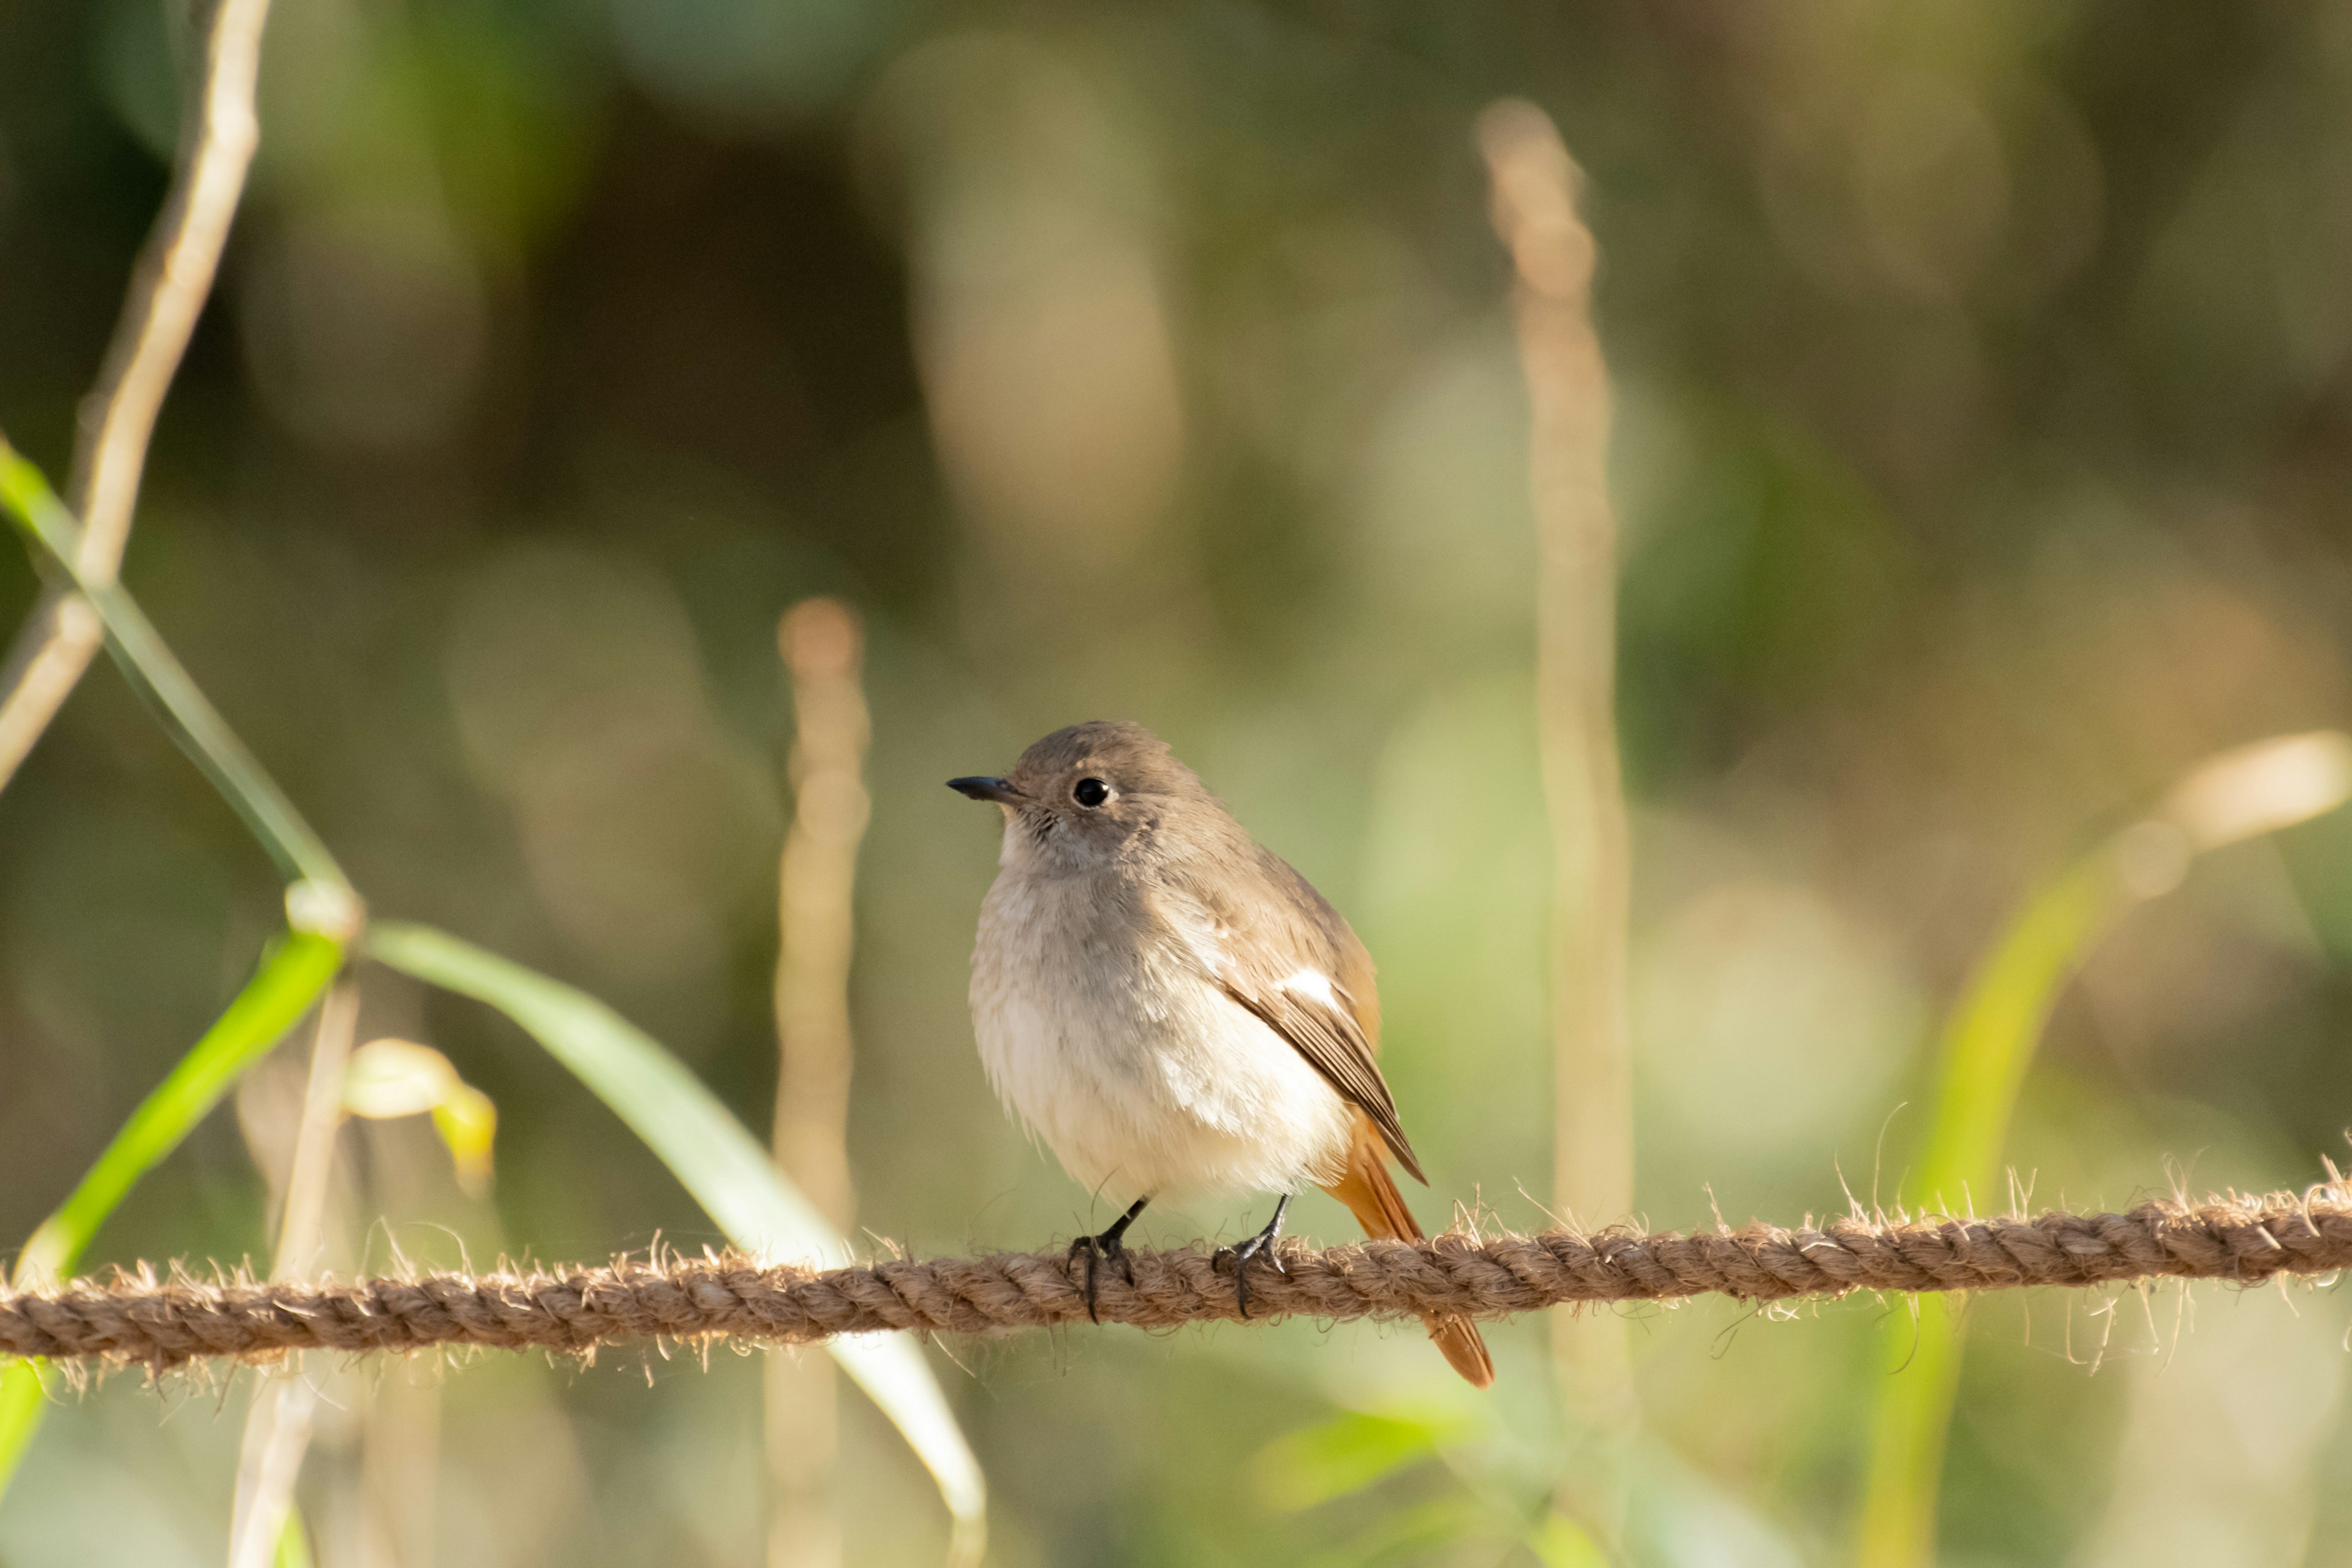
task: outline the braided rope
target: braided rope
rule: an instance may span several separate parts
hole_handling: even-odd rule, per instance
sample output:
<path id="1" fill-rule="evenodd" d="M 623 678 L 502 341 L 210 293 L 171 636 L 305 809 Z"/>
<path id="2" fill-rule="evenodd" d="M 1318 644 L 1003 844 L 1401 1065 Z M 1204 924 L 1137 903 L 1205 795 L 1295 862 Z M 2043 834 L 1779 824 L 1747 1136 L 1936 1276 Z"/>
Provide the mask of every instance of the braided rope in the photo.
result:
<path id="1" fill-rule="evenodd" d="M 807 1342 L 843 1333 L 891 1330 L 979 1335 L 1085 1321 L 1078 1267 L 1062 1253 L 1010 1253 L 968 1258 L 887 1261 L 821 1271 L 722 1258 L 283 1285 L 136 1273 L 0 1296 L 0 1353 L 167 1369 L 199 1358 L 267 1359 L 302 1350 L 405 1352 L 447 1345 L 580 1352 L 645 1338 Z M 2311 1276 L 2352 1267 L 2352 1192 L 2333 1183 L 2305 1194 L 2147 1204 L 2124 1214 L 2046 1213 L 2029 1219 L 1843 1218 L 1790 1229 L 1759 1223 L 1698 1233 L 1561 1230 L 1483 1238 L 1454 1233 L 1415 1245 L 1381 1240 L 1318 1250 L 1294 1240 L 1281 1246 L 1282 1274 L 1259 1264 L 1251 1277 L 1252 1321 L 1304 1314 L 1323 1321 L 1415 1319 L 1445 1312 L 1489 1319 L 1566 1303 L 1670 1300 L 1716 1292 L 1756 1301 L 1866 1290 L 1903 1292 L 2094 1286 L 2164 1278 L 2259 1282 L 2279 1274 Z M 1114 1268 L 1102 1271 L 1100 1321 L 1154 1328 L 1238 1318 L 1231 1261 L 1197 1247 L 1130 1252 L 1132 1285 Z"/>

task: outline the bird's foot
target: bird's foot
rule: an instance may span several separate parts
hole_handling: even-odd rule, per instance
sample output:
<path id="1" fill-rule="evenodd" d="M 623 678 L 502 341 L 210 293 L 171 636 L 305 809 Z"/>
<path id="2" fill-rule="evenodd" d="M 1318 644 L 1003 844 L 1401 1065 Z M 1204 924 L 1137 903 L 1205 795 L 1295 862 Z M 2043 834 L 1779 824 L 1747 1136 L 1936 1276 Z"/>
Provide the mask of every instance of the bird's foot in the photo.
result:
<path id="1" fill-rule="evenodd" d="M 1083 1258 L 1083 1292 L 1089 1319 L 1099 1324 L 1097 1306 L 1097 1270 L 1104 1263 L 1116 1263 L 1129 1286 L 1134 1283 L 1133 1271 L 1121 1240 L 1114 1229 L 1097 1236 L 1082 1236 L 1071 1243 L 1068 1255 L 1074 1263 Z"/>
<path id="2" fill-rule="evenodd" d="M 1117 1222 L 1097 1236 L 1081 1236 L 1069 1244 L 1068 1258 L 1074 1264 L 1083 1257 L 1083 1292 L 1090 1321 L 1100 1323 L 1097 1308 L 1098 1268 L 1105 1263 L 1116 1263 L 1128 1285 L 1132 1287 L 1135 1281 L 1131 1265 L 1123 1244 L 1123 1235 L 1143 1209 L 1149 1198 L 1139 1199 Z"/>
<path id="3" fill-rule="evenodd" d="M 1252 1259 L 1261 1258 L 1279 1274 L 1286 1274 L 1274 1245 L 1281 1235 L 1290 1194 L 1284 1194 L 1278 1201 L 1275 1213 L 1267 1226 L 1237 1247 L 1220 1247 L 1214 1256 L 1218 1258 L 1232 1257 L 1234 1260 L 1236 1297 L 1241 1316 L 1246 1320 L 1250 1315 L 1247 1268 Z"/>

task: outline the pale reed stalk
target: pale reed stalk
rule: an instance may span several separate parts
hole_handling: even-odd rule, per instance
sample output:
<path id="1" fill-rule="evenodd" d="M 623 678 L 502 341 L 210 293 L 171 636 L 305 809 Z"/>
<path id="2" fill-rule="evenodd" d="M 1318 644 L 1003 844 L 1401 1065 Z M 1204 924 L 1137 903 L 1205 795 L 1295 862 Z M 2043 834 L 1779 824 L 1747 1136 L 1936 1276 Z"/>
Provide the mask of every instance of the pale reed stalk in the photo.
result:
<path id="1" fill-rule="evenodd" d="M 358 1012 L 358 990 L 348 980 L 331 990 L 321 1006 L 298 1131 L 286 1182 L 280 1226 L 270 1278 L 273 1284 L 300 1280 L 317 1273 L 325 1239 L 325 1220 L 338 1132 L 342 1121 L 342 1087 Z M 299 1359 L 264 1373 L 246 1425 L 236 1480 L 228 1556 L 229 1568 L 270 1568 L 291 1506 L 294 1486 L 309 1443 L 317 1392 Z"/>
<path id="2" fill-rule="evenodd" d="M 70 508 L 84 521 L 77 564 L 85 579 L 111 584 L 120 569 L 155 419 L 210 292 L 259 133 L 254 101 L 260 47 L 270 0 L 216 0 L 205 30 L 202 71 L 184 120 L 175 179 L 136 269 L 100 379 L 80 410 Z M 21 630 L 0 679 L 0 788 L 4 788 L 88 668 L 102 639 L 99 618 L 79 594 L 53 589 Z"/>
<path id="3" fill-rule="evenodd" d="M 1551 974 L 1555 1088 L 1555 1206 L 1571 1223 L 1608 1224 L 1633 1211 L 1633 1128 L 1626 969 L 1630 858 L 1613 707 L 1618 527 L 1605 481 L 1612 395 L 1591 314 L 1597 247 L 1576 206 L 1582 176 L 1549 119 L 1532 104 L 1509 100 L 1491 106 L 1479 119 L 1479 141 L 1491 176 L 1493 222 L 1514 258 L 1518 342 L 1530 407 L 1530 489 L 1538 545 L 1537 678 L 1540 755 L 1555 858 Z M 1561 1506 L 1613 1540 L 1622 1521 L 1622 1455 L 1638 1417 L 1622 1324 L 1609 1313 L 1553 1317 L 1554 1358 L 1569 1428 L 1591 1437 L 1562 1481 Z"/>
<path id="4" fill-rule="evenodd" d="M 837 602 L 818 597 L 795 605 L 779 625 L 779 647 L 792 682 L 797 728 L 789 768 L 796 802 L 780 867 L 780 954 L 773 988 L 780 1055 L 773 1147 L 782 1170 L 837 1229 L 847 1231 L 855 1209 L 845 1140 L 853 1058 L 848 990 L 853 947 L 856 858 L 869 811 L 862 773 L 871 725 L 860 682 L 861 633 L 855 615 Z M 780 1350 L 770 1353 L 767 1373 L 766 1425 L 772 1497 L 768 1556 L 770 1568 L 839 1568 L 843 1545 L 835 1495 L 838 1401 L 835 1366 L 826 1357 Z"/>

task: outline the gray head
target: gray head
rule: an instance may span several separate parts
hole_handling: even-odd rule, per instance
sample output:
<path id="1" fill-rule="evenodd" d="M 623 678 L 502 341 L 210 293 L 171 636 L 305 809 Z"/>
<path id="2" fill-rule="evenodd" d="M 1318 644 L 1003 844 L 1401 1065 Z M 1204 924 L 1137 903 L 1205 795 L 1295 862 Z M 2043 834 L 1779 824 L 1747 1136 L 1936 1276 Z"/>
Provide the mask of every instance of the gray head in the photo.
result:
<path id="1" fill-rule="evenodd" d="M 1003 806 L 1007 826 L 1003 862 L 1068 870 L 1101 868 L 1159 848 L 1176 851 L 1197 838 L 1218 838 L 1234 829 L 1223 807 L 1164 742 L 1146 728 L 1133 722 L 1094 721 L 1058 730 L 1029 746 L 1008 776 L 968 776 L 949 781 L 950 788 Z"/>

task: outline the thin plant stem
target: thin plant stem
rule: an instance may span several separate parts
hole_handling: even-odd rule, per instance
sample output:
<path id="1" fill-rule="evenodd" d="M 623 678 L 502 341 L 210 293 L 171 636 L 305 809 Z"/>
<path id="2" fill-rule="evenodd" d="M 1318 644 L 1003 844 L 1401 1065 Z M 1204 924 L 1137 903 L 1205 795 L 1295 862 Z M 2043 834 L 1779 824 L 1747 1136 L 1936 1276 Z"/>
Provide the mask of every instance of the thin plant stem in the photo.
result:
<path id="1" fill-rule="evenodd" d="M 205 28 L 201 76 L 185 114 L 174 181 L 136 269 L 97 387 L 84 403 L 75 460 L 74 508 L 88 522 L 75 559 L 78 579 L 111 584 L 120 570 L 154 422 L 212 287 L 258 137 L 255 99 L 261 40 L 270 0 L 216 0 Z M 5 785 L 81 677 L 101 640 L 100 624 L 76 593 L 49 592 L 20 634 L 0 683 L 0 788 Z"/>
<path id="2" fill-rule="evenodd" d="M 1597 246 L 1577 208 L 1582 175 L 1549 117 L 1533 104 L 1513 100 L 1494 104 L 1479 119 L 1479 141 L 1491 177 L 1493 222 L 1514 259 L 1517 330 L 1529 403 L 1530 489 L 1538 542 L 1537 687 L 1539 748 L 1555 860 L 1550 1001 L 1554 1050 L 1555 1202 L 1560 1214 L 1591 1224 L 1613 1223 L 1632 1211 L 1633 1172 L 1627 967 L 1630 854 L 1614 712 L 1614 638 L 1619 529 L 1605 481 L 1612 395 L 1591 309 Z M 1562 1479 L 1560 1501 L 1612 1542 L 1621 1535 L 1624 1503 L 1622 1458 L 1639 1418 L 1622 1323 L 1610 1315 L 1561 1315 L 1553 1318 L 1553 1349 L 1568 1428 L 1593 1437 Z"/>
<path id="3" fill-rule="evenodd" d="M 792 679 L 797 733 L 789 765 L 795 807 L 779 867 L 780 955 L 773 986 L 780 1064 L 773 1132 L 776 1154 L 785 1172 L 837 1228 L 847 1229 L 855 1205 L 845 1142 L 853 1059 L 849 990 L 854 929 L 853 899 L 856 858 L 870 808 L 862 776 L 871 723 L 860 683 L 861 635 L 856 616 L 835 601 L 816 598 L 795 606 L 780 626 L 779 645 Z"/>
<path id="4" fill-rule="evenodd" d="M 282 1214 L 270 1276 L 273 1283 L 300 1280 L 315 1273 L 326 1236 L 326 1219 L 337 1136 L 342 1122 L 342 1087 L 358 1016 L 358 989 L 347 981 L 331 990 L 320 1011 L 304 1097 L 283 1187 Z M 228 1553 L 230 1568 L 268 1568 L 286 1531 L 295 1484 L 310 1438 L 317 1393 L 299 1358 L 265 1374 L 250 1408 L 240 1450 Z"/>
<path id="5" fill-rule="evenodd" d="M 845 1138 L 853 1060 L 849 997 L 856 856 L 870 808 L 862 776 L 871 723 L 860 680 L 861 632 L 855 614 L 835 600 L 818 598 L 796 605 L 779 624 L 779 647 L 792 681 L 797 734 L 789 763 L 795 809 L 780 863 L 780 950 L 773 993 L 780 1059 L 772 1141 L 779 1166 L 837 1229 L 847 1231 L 855 1205 Z M 768 1568 L 835 1568 L 844 1555 L 835 1489 L 838 1443 L 836 1372 L 828 1358 L 779 1350 L 769 1353 L 765 1384 L 765 1432 L 771 1481 Z"/>
<path id="6" fill-rule="evenodd" d="M 85 599 L 69 590 L 50 588 L 45 594 L 23 628 L 5 668 L 0 668 L 0 686 L 7 694 L 0 700 L 0 789 L 5 787 L 79 682 L 103 640 L 102 623 Z"/>

